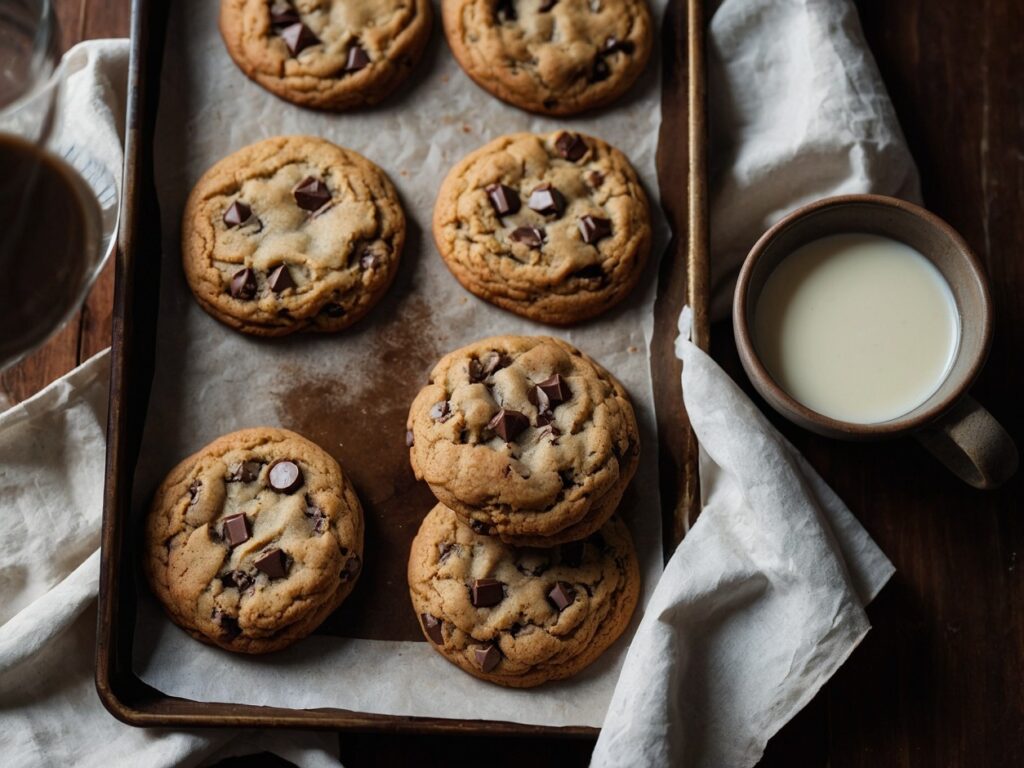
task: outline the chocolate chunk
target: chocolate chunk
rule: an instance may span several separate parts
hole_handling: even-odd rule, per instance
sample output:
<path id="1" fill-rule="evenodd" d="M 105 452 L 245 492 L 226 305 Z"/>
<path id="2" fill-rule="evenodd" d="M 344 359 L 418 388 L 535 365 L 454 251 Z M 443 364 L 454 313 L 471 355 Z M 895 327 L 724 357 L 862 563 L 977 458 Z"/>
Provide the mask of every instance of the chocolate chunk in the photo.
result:
<path id="1" fill-rule="evenodd" d="M 450 419 L 453 415 L 448 401 L 439 401 L 432 406 L 429 413 L 430 417 L 435 421 L 443 423 Z"/>
<path id="2" fill-rule="evenodd" d="M 239 591 L 243 591 L 252 585 L 253 581 L 252 577 L 244 571 L 238 570 L 233 570 L 221 576 L 221 581 L 225 586 L 237 588 Z"/>
<path id="3" fill-rule="evenodd" d="M 285 554 L 280 548 L 274 548 L 263 553 L 253 562 L 254 566 L 272 579 L 278 578 L 282 578 L 287 574 L 288 568 L 288 562 Z"/>
<path id="4" fill-rule="evenodd" d="M 501 652 L 493 645 L 488 645 L 484 647 L 474 649 L 474 659 L 477 666 L 485 673 L 492 671 L 497 666 L 501 659 Z"/>
<path id="5" fill-rule="evenodd" d="M 557 4 L 558 0 L 541 0 L 541 4 L 537 7 L 539 12 L 548 12 Z"/>
<path id="6" fill-rule="evenodd" d="M 576 485 L 574 473 L 570 470 L 564 470 L 559 472 L 559 475 L 564 488 L 570 488 Z"/>
<path id="7" fill-rule="evenodd" d="M 496 0 L 495 7 L 495 15 L 499 21 L 513 21 L 517 19 L 517 14 L 513 0 Z"/>
<path id="8" fill-rule="evenodd" d="M 545 428 L 552 424 L 554 420 L 554 416 L 549 407 L 539 410 L 535 425 L 539 428 Z"/>
<path id="9" fill-rule="evenodd" d="M 586 540 L 602 552 L 608 548 L 604 538 L 599 531 L 590 535 Z"/>
<path id="10" fill-rule="evenodd" d="M 287 3 L 280 3 L 274 2 L 270 10 L 271 25 L 274 27 L 285 27 L 293 25 L 301 21 L 300 17 L 296 9 Z"/>
<path id="11" fill-rule="evenodd" d="M 331 318 L 340 318 L 346 314 L 345 308 L 336 303 L 328 303 L 323 308 L 321 312 Z"/>
<path id="12" fill-rule="evenodd" d="M 314 533 L 321 534 L 325 532 L 329 526 L 329 522 L 326 515 L 320 507 L 316 505 L 308 494 L 305 496 L 306 506 L 304 512 L 305 516 L 311 519 Z"/>
<path id="13" fill-rule="evenodd" d="M 590 265 L 572 273 L 571 277 L 588 280 L 599 279 L 604 277 L 603 269 L 598 265 Z"/>
<path id="14" fill-rule="evenodd" d="M 443 645 L 443 623 L 438 619 L 429 613 L 421 613 L 421 620 L 425 633 L 434 644 Z"/>
<path id="15" fill-rule="evenodd" d="M 345 67 L 344 71 L 349 73 L 359 71 L 370 65 L 370 59 L 368 54 L 364 48 L 360 45 L 356 44 L 349 48 Z"/>
<path id="16" fill-rule="evenodd" d="M 603 47 L 603 53 L 608 54 L 620 51 L 627 54 L 631 54 L 635 48 L 634 44 L 630 41 L 619 41 L 615 36 L 609 36 L 606 40 Z"/>
<path id="17" fill-rule="evenodd" d="M 574 162 L 582 158 L 588 149 L 587 145 L 579 134 L 567 132 L 562 132 L 555 141 L 555 147 L 559 154 L 564 158 Z"/>
<path id="18" fill-rule="evenodd" d="M 563 610 L 574 602 L 576 594 L 576 590 L 568 583 L 560 580 L 548 593 L 547 597 L 555 606 L 559 611 Z"/>
<path id="19" fill-rule="evenodd" d="M 214 608 L 212 615 L 213 621 L 230 637 L 235 637 L 240 634 L 240 628 L 236 618 L 230 616 L 225 613 L 219 608 Z"/>
<path id="20" fill-rule="evenodd" d="M 572 394 L 568 385 L 562 377 L 558 374 L 554 375 L 537 384 L 532 392 L 538 402 L 545 400 L 549 403 L 552 408 L 571 399 Z"/>
<path id="21" fill-rule="evenodd" d="M 361 565 L 361 561 L 359 557 L 354 555 L 346 561 L 340 575 L 341 581 L 348 581 L 353 579 L 358 575 Z"/>
<path id="22" fill-rule="evenodd" d="M 582 563 L 584 551 L 584 542 L 580 541 L 564 543 L 560 549 L 561 559 L 562 563 L 574 567 L 579 567 Z"/>
<path id="23" fill-rule="evenodd" d="M 451 543 L 441 543 L 438 545 L 439 553 L 439 562 L 444 563 L 448 559 L 452 552 L 458 549 L 458 545 Z"/>
<path id="24" fill-rule="evenodd" d="M 566 201 L 562 194 L 550 184 L 546 183 L 535 188 L 531 193 L 527 203 L 529 208 L 545 216 L 561 216 L 566 206 Z"/>
<path id="25" fill-rule="evenodd" d="M 261 462 L 251 460 L 237 463 L 230 468 L 230 472 L 227 478 L 227 482 L 252 482 L 258 478 L 262 464 Z"/>
<path id="26" fill-rule="evenodd" d="M 296 285 L 292 277 L 288 268 L 285 264 L 281 264 L 269 273 L 267 283 L 273 292 L 280 293 L 289 288 L 294 288 Z"/>
<path id="27" fill-rule="evenodd" d="M 221 532 L 221 536 L 227 543 L 231 547 L 235 547 L 250 539 L 250 533 L 248 521 L 244 513 L 239 513 L 225 518 L 222 523 Z"/>
<path id="28" fill-rule="evenodd" d="M 514 214 L 520 210 L 521 206 L 521 201 L 518 192 L 514 189 L 503 184 L 494 183 L 486 187 L 485 190 L 494 209 L 498 216 L 504 216 Z"/>
<path id="29" fill-rule="evenodd" d="M 315 211 L 322 207 L 331 200 L 331 194 L 324 182 L 311 176 L 301 181 L 293 190 L 293 195 L 298 206 L 304 210 Z"/>
<path id="30" fill-rule="evenodd" d="M 544 242 L 545 234 L 544 230 L 539 227 L 519 227 L 513 230 L 510 235 L 510 239 L 515 242 L 520 242 L 532 248 L 540 248 Z"/>
<path id="31" fill-rule="evenodd" d="M 198 479 L 194 479 L 190 485 L 188 490 L 190 499 L 190 505 L 195 503 L 195 502 L 198 497 L 199 490 L 202 484 L 202 482 Z"/>
<path id="32" fill-rule="evenodd" d="M 596 217 L 588 214 L 581 217 L 578 221 L 578 227 L 584 241 L 589 244 L 593 244 L 606 237 L 610 236 L 612 231 L 610 219 Z"/>
<path id="33" fill-rule="evenodd" d="M 610 68 L 606 61 L 603 58 L 597 57 L 594 62 L 590 77 L 591 82 L 600 82 L 607 79 L 610 75 Z"/>
<path id="34" fill-rule="evenodd" d="M 488 607 L 496 605 L 504 599 L 504 586 L 503 582 L 493 579 L 475 579 L 471 588 L 471 602 L 476 607 Z"/>
<path id="35" fill-rule="evenodd" d="M 280 459 L 271 464 L 268 475 L 269 483 L 274 490 L 287 494 L 293 493 L 303 485 L 304 480 L 303 475 L 297 463 L 288 459 Z"/>
<path id="36" fill-rule="evenodd" d="M 517 436 L 529 426 L 529 420 L 525 415 L 519 412 L 502 408 L 490 421 L 487 426 L 490 429 L 494 430 L 496 434 L 508 443 L 514 441 Z"/>
<path id="37" fill-rule="evenodd" d="M 587 183 L 593 188 L 596 189 L 602 185 L 604 180 L 604 174 L 599 171 L 594 170 L 589 172 L 586 176 Z"/>
<path id="38" fill-rule="evenodd" d="M 511 359 L 504 355 L 496 351 L 490 351 L 481 355 L 479 359 L 470 360 L 469 373 L 471 382 L 476 383 L 483 380 L 499 370 L 506 367 L 511 364 Z"/>
<path id="39" fill-rule="evenodd" d="M 304 24 L 300 22 L 296 22 L 282 29 L 279 34 L 286 44 L 293 57 L 297 55 L 307 48 L 320 43 L 319 38 Z"/>
<path id="40" fill-rule="evenodd" d="M 251 207 L 240 201 L 235 201 L 225 212 L 223 216 L 223 220 L 226 226 L 230 228 L 239 226 L 248 220 L 251 215 Z"/>
<path id="41" fill-rule="evenodd" d="M 231 296 L 237 299 L 246 300 L 250 300 L 254 298 L 257 290 L 257 286 L 255 274 L 252 269 L 246 267 L 235 272 L 232 277 L 229 290 Z"/>
<path id="42" fill-rule="evenodd" d="M 380 262 L 380 256 L 371 252 L 367 251 L 363 253 L 360 259 L 360 267 L 365 270 L 370 270 L 376 268 Z"/>
<path id="43" fill-rule="evenodd" d="M 405 442 L 406 446 L 410 448 L 414 446 L 414 434 L 411 430 L 407 430 L 405 434 Z"/>
<path id="44" fill-rule="evenodd" d="M 481 521 L 474 519 L 470 520 L 470 526 L 473 531 L 478 534 L 485 535 L 491 534 L 487 525 Z"/>

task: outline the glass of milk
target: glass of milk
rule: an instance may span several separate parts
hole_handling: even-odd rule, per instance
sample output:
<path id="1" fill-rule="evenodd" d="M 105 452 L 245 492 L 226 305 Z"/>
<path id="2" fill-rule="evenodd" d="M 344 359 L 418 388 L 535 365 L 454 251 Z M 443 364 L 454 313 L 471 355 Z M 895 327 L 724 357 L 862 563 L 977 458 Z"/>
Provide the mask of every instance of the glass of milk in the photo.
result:
<path id="1" fill-rule="evenodd" d="M 996 487 L 1016 471 L 1017 453 L 1011 438 L 992 416 L 967 393 L 987 357 L 992 331 L 991 302 L 983 270 L 964 240 L 946 223 L 918 206 L 883 196 L 851 195 L 822 200 L 795 211 L 769 230 L 749 253 L 739 276 L 733 307 L 734 330 L 741 361 L 754 386 L 773 408 L 799 425 L 830 437 L 863 440 L 913 434 L 957 475 L 978 488 Z"/>

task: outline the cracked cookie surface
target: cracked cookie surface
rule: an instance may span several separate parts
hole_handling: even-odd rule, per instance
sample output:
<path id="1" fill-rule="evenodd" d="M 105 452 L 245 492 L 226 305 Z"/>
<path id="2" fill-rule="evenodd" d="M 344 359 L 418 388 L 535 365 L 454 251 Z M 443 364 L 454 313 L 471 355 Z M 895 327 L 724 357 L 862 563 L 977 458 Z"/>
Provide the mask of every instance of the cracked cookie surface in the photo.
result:
<path id="1" fill-rule="evenodd" d="M 442 0 L 442 18 L 447 40 L 459 64 L 478 85 L 495 96 L 518 107 L 541 114 L 569 115 L 607 104 L 622 95 L 642 73 L 653 47 L 651 14 L 645 0 Z"/>
<path id="2" fill-rule="evenodd" d="M 268 139 L 241 149 L 212 166 L 195 185 L 185 206 L 182 225 L 182 259 L 186 278 L 199 304 L 212 316 L 238 330 L 255 335 L 278 336 L 300 331 L 338 331 L 361 319 L 384 294 L 396 275 L 407 226 L 395 189 L 383 171 L 360 154 L 315 137 L 293 136 Z"/>
<path id="3" fill-rule="evenodd" d="M 259 654 L 278 650 L 311 633 L 351 593 L 362 567 L 363 517 L 360 502 L 337 462 L 318 446 L 295 433 L 283 429 L 257 428 L 226 434 L 183 461 L 170 472 L 154 496 L 147 521 L 143 567 L 150 585 L 172 620 L 196 638 L 232 651 Z"/>
<path id="4" fill-rule="evenodd" d="M 634 547 L 625 524 L 615 516 L 587 540 L 545 549 L 515 547 L 472 531 L 449 509 L 439 503 L 425 518 L 411 547 L 408 576 L 411 600 L 425 637 L 438 652 L 467 672 L 488 681 L 511 687 L 529 687 L 574 675 L 599 657 L 625 630 L 639 598 L 640 575 Z"/>
<path id="5" fill-rule="evenodd" d="M 548 337 L 500 336 L 481 340 L 446 355 L 432 370 L 429 384 L 420 391 L 411 406 L 407 424 L 411 463 L 417 478 L 425 480 L 437 498 L 477 530 L 516 545 L 546 546 L 581 539 L 598 529 L 614 512 L 637 467 L 639 451 L 638 427 L 630 400 L 622 385 L 605 369 L 566 342 Z"/>
<path id="6" fill-rule="evenodd" d="M 391 93 L 412 71 L 428 42 L 432 16 L 431 0 L 221 0 L 220 30 L 230 56 L 246 75 L 272 93 L 294 103 L 315 108 L 338 110 L 378 103 Z"/>
<path id="7" fill-rule="evenodd" d="M 439 251 L 451 271 L 465 288 L 482 299 L 532 320 L 559 325 L 575 323 L 602 313 L 624 299 L 639 281 L 651 247 L 651 220 L 648 202 L 637 174 L 623 154 L 598 138 L 566 130 L 544 135 L 522 133 L 503 136 L 468 155 L 451 170 L 441 186 L 433 213 L 433 234 Z"/>

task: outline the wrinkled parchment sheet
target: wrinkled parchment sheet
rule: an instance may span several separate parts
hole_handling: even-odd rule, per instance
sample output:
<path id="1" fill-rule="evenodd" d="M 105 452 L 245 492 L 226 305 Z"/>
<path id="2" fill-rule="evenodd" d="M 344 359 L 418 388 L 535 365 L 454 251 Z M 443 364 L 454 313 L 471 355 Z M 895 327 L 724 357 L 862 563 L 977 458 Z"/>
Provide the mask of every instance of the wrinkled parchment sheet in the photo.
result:
<path id="1" fill-rule="evenodd" d="M 395 313 L 426 333 L 437 352 L 426 364 L 404 371 L 402 351 L 396 350 L 394 377 L 424 380 L 434 361 L 447 351 L 488 335 L 553 333 L 570 341 L 605 365 L 627 386 L 636 407 L 643 444 L 641 465 L 621 512 L 631 529 L 640 556 L 645 602 L 662 568 L 656 437 L 649 363 L 657 259 L 667 243 L 667 230 L 657 203 L 655 155 L 660 116 L 660 67 L 656 53 L 637 87 L 611 109 L 581 119 L 557 120 L 533 116 L 498 101 L 474 85 L 457 65 L 446 45 L 437 12 L 431 42 L 410 83 L 376 109 L 337 115 L 303 110 L 272 96 L 244 77 L 227 55 L 217 28 L 218 2 L 195 0 L 171 4 L 154 155 L 164 246 L 156 373 L 136 482 L 134 507 L 137 524 L 156 485 L 177 461 L 223 433 L 255 425 L 293 426 L 282 403 L 296 380 L 321 382 L 335 409 L 366 401 L 365 387 L 373 382 L 381 345 L 397 343 L 380 329 L 379 316 Z M 187 192 L 211 164 L 247 144 L 281 134 L 315 134 L 362 153 L 385 170 L 398 189 L 410 225 L 398 280 L 380 305 L 352 329 L 335 335 L 311 335 L 271 341 L 248 338 L 214 321 L 193 301 L 180 268 L 179 222 Z M 514 316 L 477 299 L 461 288 L 438 255 L 428 230 L 436 192 L 449 168 L 470 151 L 503 134 L 523 130 L 547 132 L 566 126 L 603 138 L 627 153 L 647 187 L 655 220 L 654 249 L 643 282 L 624 305 L 590 323 L 570 329 L 552 329 Z M 139 606 L 134 656 L 135 673 L 165 694 L 189 699 L 296 708 L 334 707 L 369 713 L 508 721 L 552 726 L 601 725 L 639 610 L 624 637 L 586 671 L 572 679 L 525 691 L 492 686 L 458 670 L 423 642 L 398 642 L 315 635 L 278 654 L 249 658 L 200 645 L 168 621 L 143 586 Z M 393 611 L 411 611 L 405 584 L 394 584 Z M 658 0 L 651 7 L 660 20 L 665 0 Z M 373 418 L 363 404 L 353 418 Z M 374 558 L 373 541 L 367 538 L 365 558 Z"/>

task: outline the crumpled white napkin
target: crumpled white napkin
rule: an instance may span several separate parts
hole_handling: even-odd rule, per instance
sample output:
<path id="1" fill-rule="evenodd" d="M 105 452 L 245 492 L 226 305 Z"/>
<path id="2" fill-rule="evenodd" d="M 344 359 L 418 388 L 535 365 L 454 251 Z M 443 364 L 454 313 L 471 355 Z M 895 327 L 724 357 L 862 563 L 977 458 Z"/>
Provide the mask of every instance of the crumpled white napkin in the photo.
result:
<path id="1" fill-rule="evenodd" d="M 337 740 L 332 733 L 144 730 L 123 725 L 104 709 L 94 689 L 94 661 L 109 359 L 106 350 L 28 400 L 0 414 L 0 510 L 5 535 L 0 550 L 0 753 L 6 766 L 76 765 L 103 768 L 121 765 L 194 766 L 231 756 L 270 751 L 300 766 L 337 766 Z M 128 47 L 126 39 L 82 42 L 65 55 L 63 62 L 68 78 L 61 95 L 64 128 L 120 179 Z"/>
<path id="2" fill-rule="evenodd" d="M 592 759 L 592 766 L 745 768 L 758 762 L 768 740 L 815 695 L 871 628 L 863 608 L 892 575 L 893 567 L 842 502 L 709 356 L 690 343 L 690 311 L 684 309 L 676 351 L 683 363 L 682 384 L 686 409 L 702 449 L 702 512 L 666 567 L 632 643 Z M 758 235 L 789 211 L 816 198 L 842 193 L 873 192 L 917 199 L 918 177 L 878 71 L 863 39 L 855 9 L 848 0 L 724 0 L 711 20 L 709 97 L 713 106 L 714 192 L 711 214 L 714 317 L 728 316 L 736 272 Z"/>

